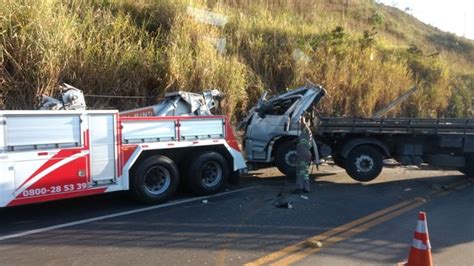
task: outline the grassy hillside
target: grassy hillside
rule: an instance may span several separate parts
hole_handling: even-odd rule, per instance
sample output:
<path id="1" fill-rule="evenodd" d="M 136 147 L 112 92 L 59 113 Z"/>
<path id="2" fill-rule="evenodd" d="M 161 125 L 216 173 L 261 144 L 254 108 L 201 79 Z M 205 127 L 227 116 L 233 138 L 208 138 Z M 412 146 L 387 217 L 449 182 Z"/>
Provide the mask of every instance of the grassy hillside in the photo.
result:
<path id="1" fill-rule="evenodd" d="M 66 82 L 84 90 L 86 94 L 100 95 L 145 96 L 144 100 L 87 97 L 90 108 L 113 108 L 126 109 L 156 102 L 165 92 L 179 90 L 201 91 L 208 88 L 218 88 L 227 94 L 225 108 L 227 113 L 240 117 L 265 89 L 275 93 L 304 84 L 307 79 L 323 85 L 331 95 L 323 101 L 322 108 L 325 114 L 369 116 L 415 84 L 421 89 L 390 115 L 429 117 L 468 116 L 474 94 L 474 42 L 437 30 L 396 9 L 377 4 L 370 0 L 207 0 L 37 0 L 0 0 L 0 106 L 9 109 L 22 109 L 33 108 L 38 94 L 54 94 L 58 83 Z M 187 13 L 188 6 L 207 9 L 228 16 L 228 23 L 224 26 L 215 26 L 199 22 Z M 226 38 L 225 53 L 218 53 L 213 43 L 214 38 Z"/>

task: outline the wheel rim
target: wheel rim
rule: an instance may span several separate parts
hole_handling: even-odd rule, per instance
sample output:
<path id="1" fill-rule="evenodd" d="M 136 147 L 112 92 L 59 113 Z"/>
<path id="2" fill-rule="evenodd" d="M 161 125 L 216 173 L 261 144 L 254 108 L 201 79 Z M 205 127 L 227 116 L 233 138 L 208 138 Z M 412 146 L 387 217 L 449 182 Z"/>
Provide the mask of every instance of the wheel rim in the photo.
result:
<path id="1" fill-rule="evenodd" d="M 355 164 L 357 172 L 367 173 L 371 171 L 373 171 L 372 170 L 374 166 L 374 160 L 370 156 L 364 155 L 360 155 L 356 160 Z"/>
<path id="2" fill-rule="evenodd" d="M 169 170 L 162 166 L 155 166 L 147 170 L 145 177 L 145 187 L 146 191 L 152 194 L 157 195 L 161 194 L 166 191 L 169 187 L 171 182 L 171 175 Z"/>
<path id="3" fill-rule="evenodd" d="M 295 150 L 289 150 L 285 155 L 285 162 L 288 166 L 292 167 L 296 167 L 297 155 Z"/>
<path id="4" fill-rule="evenodd" d="M 205 187 L 213 187 L 217 185 L 222 179 L 223 171 L 221 166 L 218 162 L 212 161 L 208 161 L 202 166 L 201 171 L 201 184 Z"/>

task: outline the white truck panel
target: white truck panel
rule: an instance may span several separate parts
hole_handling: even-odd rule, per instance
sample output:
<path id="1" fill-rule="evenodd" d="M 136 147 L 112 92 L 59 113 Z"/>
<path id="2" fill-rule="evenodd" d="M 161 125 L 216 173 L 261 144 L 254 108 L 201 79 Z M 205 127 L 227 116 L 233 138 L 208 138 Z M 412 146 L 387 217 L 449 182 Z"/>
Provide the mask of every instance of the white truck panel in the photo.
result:
<path id="1" fill-rule="evenodd" d="M 16 190 L 20 188 L 25 181 L 43 165 L 53 156 L 49 156 L 45 158 L 38 158 L 32 159 L 32 155 L 28 155 L 26 160 L 19 160 L 15 161 L 13 168 L 14 169 L 13 174 L 14 172 L 14 189 Z"/>
<path id="2" fill-rule="evenodd" d="M 80 123 L 80 115 L 72 114 L 74 115 L 66 114 L 62 115 L 8 115 L 4 117 L 6 124 L 4 125 L 6 128 L 6 146 L 10 147 L 27 146 L 53 144 L 71 144 L 79 146 L 81 144 Z"/>
<path id="3" fill-rule="evenodd" d="M 115 145 L 114 114 L 89 114 L 88 119 L 89 119 L 90 139 L 91 175 L 93 181 L 114 180 L 116 175 L 115 171 L 116 167 L 115 163 L 116 161 Z"/>
<path id="4" fill-rule="evenodd" d="M 150 142 L 163 141 L 176 140 L 176 130 L 175 121 L 151 120 L 139 120 L 135 121 L 122 121 L 123 128 L 122 131 L 122 137 L 125 143 Z"/>
<path id="5" fill-rule="evenodd" d="M 4 206 L 13 198 L 14 184 L 14 180 L 13 163 L 8 161 L 1 161 L 1 157 L 0 160 L 0 174 L 1 172 L 0 179 L 0 207 Z M 0 156 L 4 156 L 5 155 L 0 155 Z"/>
<path id="6" fill-rule="evenodd" d="M 198 119 L 188 120 L 184 120 L 180 121 L 180 133 L 181 139 L 185 140 L 213 138 L 224 138 L 224 120 L 221 118 L 217 119 L 204 119 L 196 120 Z"/>

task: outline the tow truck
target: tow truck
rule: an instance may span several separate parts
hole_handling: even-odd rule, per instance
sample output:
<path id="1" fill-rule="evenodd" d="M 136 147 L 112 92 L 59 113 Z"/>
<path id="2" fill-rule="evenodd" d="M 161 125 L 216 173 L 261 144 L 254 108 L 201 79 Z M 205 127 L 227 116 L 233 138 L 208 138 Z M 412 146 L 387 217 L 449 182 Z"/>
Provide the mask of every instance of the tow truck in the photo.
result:
<path id="1" fill-rule="evenodd" d="M 59 100 L 43 96 L 41 110 L 23 111 L 0 111 L 0 207 L 20 205 L 119 191 L 130 191 L 133 196 L 143 202 L 151 204 L 164 202 L 171 198 L 180 184 L 200 195 L 216 193 L 230 180 L 247 168 L 228 119 L 224 116 L 205 115 L 193 116 L 135 117 L 121 116 L 117 110 L 85 110 L 84 96 L 81 91 L 67 84 L 63 89 Z"/>

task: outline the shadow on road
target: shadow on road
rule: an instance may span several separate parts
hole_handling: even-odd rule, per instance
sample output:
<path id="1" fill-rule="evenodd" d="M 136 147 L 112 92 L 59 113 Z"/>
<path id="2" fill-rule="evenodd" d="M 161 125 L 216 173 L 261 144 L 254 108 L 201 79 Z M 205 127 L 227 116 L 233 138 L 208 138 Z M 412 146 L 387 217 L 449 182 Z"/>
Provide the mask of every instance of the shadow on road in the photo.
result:
<path id="1" fill-rule="evenodd" d="M 312 174 L 316 181 L 312 185 L 312 191 L 306 199 L 288 193 L 293 187 L 293 181 L 288 181 L 286 177 L 279 175 L 268 178 L 259 178 L 258 174 L 246 177 L 243 181 L 243 186 L 259 184 L 260 188 L 236 194 L 209 199 L 209 203 L 204 204 L 199 201 L 171 207 L 108 219 L 7 240 L 0 241 L 0 249 L 5 251 L 0 252 L 0 261 L 6 261 L 22 254 L 29 248 L 42 247 L 46 252 L 57 247 L 81 247 L 94 248 L 94 252 L 110 252 L 111 247 L 119 250 L 133 248 L 177 250 L 186 249 L 216 251 L 225 249 L 234 252 L 253 252 L 258 251 L 262 254 L 268 253 L 388 207 L 403 200 L 427 194 L 450 183 L 464 179 L 464 176 L 442 176 L 400 179 L 375 183 L 341 183 L 340 176 L 328 173 L 322 174 Z M 0 235 L 6 235 L 22 231 L 143 207 L 130 199 L 123 193 L 114 194 L 34 205 L 1 210 Z M 382 230 L 380 234 L 375 234 L 356 236 L 327 250 L 329 254 L 354 257 L 363 262 L 366 257 L 357 255 L 375 252 L 381 252 L 386 255 L 378 261 L 365 261 L 373 263 L 393 263 L 406 255 L 417 217 L 413 217 L 413 222 L 400 229 L 405 234 L 401 237 L 399 231 Z M 470 213 L 465 221 L 465 229 L 468 233 L 459 236 L 453 241 L 440 241 L 435 250 L 441 250 L 448 247 L 474 241 L 472 205 L 459 203 L 457 211 Z M 282 185 L 287 196 L 293 203 L 294 209 L 280 209 L 273 206 Z"/>

